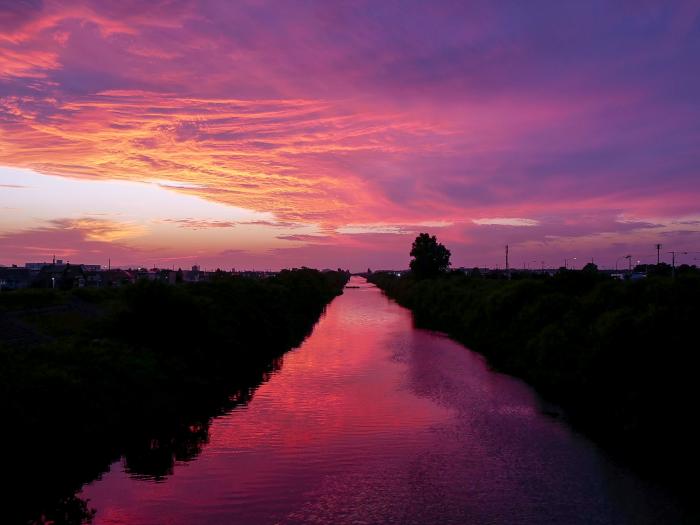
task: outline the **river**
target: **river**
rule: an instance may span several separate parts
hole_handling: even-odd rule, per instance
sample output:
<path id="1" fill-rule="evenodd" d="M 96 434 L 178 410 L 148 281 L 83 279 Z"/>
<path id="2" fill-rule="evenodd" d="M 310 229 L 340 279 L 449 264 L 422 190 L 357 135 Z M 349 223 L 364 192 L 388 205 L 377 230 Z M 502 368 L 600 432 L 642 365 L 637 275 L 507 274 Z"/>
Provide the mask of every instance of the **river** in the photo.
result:
<path id="1" fill-rule="evenodd" d="M 155 525 L 316 523 L 321 524 L 648 524 L 684 522 L 671 497 L 608 458 L 606 454 L 559 419 L 546 414 L 537 395 L 523 381 L 491 371 L 479 355 L 441 335 L 413 327 L 410 312 L 384 297 L 378 289 L 356 276 L 342 295 L 334 300 L 303 345 L 288 354 L 246 403 L 212 420 L 205 443 L 193 459 L 175 461 L 171 474 L 154 477 L 133 474 L 124 460 L 113 463 L 108 471 L 78 493 L 96 511 L 95 524 Z"/>

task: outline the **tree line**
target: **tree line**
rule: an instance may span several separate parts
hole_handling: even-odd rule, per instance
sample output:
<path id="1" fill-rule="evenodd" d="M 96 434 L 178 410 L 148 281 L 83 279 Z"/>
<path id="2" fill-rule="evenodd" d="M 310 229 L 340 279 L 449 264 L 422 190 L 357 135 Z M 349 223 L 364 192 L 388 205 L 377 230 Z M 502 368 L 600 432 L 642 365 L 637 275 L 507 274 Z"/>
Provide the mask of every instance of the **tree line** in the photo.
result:
<path id="1" fill-rule="evenodd" d="M 630 459 L 636 466 L 652 468 L 669 476 L 690 472 L 700 464 L 697 446 L 700 434 L 694 421 L 696 392 L 695 381 L 699 349 L 696 323 L 700 317 L 700 272 L 689 270 L 673 276 L 662 270 L 636 282 L 615 280 L 590 268 L 585 271 L 562 271 L 552 276 L 522 276 L 517 280 L 485 279 L 477 273 L 449 272 L 444 264 L 439 268 L 432 261 L 434 257 L 415 263 L 424 251 L 415 250 L 416 243 L 426 243 L 421 235 L 414 244 L 411 274 L 399 276 L 374 272 L 369 278 L 389 296 L 412 310 L 416 325 L 445 332 L 486 357 L 495 368 L 524 378 L 546 397 L 563 405 L 572 423 Z M 438 242 L 428 237 L 434 249 Z"/>
<path id="2" fill-rule="evenodd" d="M 56 523 L 82 523 L 90 520 L 90 508 L 73 494 L 84 483 L 91 480 L 122 455 L 126 455 L 127 467 L 136 474 L 156 477 L 167 475 L 175 458 L 190 459 L 206 440 L 209 419 L 223 409 L 246 401 L 285 351 L 302 341 L 333 297 L 340 294 L 350 275 L 345 272 L 324 272 L 302 269 L 282 271 L 274 278 L 256 279 L 223 275 L 209 282 L 173 285 L 146 281 L 118 288 L 60 290 L 23 290 L 0 295 L 0 415 L 4 424 L 1 446 L 6 459 L 3 469 L 6 485 L 4 501 L 12 502 L 2 513 L 11 522 L 24 523 L 44 512 Z"/>

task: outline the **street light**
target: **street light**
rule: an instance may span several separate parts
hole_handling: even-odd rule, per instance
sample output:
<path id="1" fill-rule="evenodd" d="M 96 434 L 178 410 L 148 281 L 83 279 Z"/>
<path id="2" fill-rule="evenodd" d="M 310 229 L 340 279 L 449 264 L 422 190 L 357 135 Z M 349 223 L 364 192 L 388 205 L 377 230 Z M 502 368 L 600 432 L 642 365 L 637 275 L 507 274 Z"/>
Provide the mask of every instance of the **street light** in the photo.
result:
<path id="1" fill-rule="evenodd" d="M 616 259 L 615 264 L 615 270 L 618 271 L 618 264 L 621 259 L 630 258 L 631 256 L 632 255 L 627 255 L 625 256 L 621 256 Z"/>
<path id="2" fill-rule="evenodd" d="M 572 257 L 574 258 L 566 258 L 564 259 L 565 263 L 565 269 L 568 269 L 567 265 L 569 260 L 573 260 L 573 261 L 577 260 L 577 257 Z M 575 265 L 576 264 L 572 265 L 572 269 L 575 269 Z"/>

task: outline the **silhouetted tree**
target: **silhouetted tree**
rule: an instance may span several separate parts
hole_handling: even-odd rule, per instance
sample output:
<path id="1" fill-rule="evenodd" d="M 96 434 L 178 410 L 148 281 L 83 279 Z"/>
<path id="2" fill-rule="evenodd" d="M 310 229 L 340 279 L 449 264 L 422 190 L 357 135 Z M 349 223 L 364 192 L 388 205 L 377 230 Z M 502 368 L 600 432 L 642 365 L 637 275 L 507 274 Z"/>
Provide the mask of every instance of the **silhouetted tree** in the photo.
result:
<path id="1" fill-rule="evenodd" d="M 677 272 L 680 274 L 691 274 L 697 272 L 697 267 L 694 265 L 682 264 L 677 268 Z M 670 265 L 665 265 L 668 266 Z"/>
<path id="2" fill-rule="evenodd" d="M 671 265 L 667 263 L 661 262 L 660 264 L 654 265 L 650 265 L 647 269 L 647 273 L 651 276 L 672 276 L 672 269 Z"/>
<path id="3" fill-rule="evenodd" d="M 636 460 L 649 472 L 656 468 L 664 469 L 668 479 L 679 479 L 678 465 L 688 472 L 696 472 L 700 459 L 697 449 L 700 433 L 686 415 L 694 410 L 696 391 L 694 379 L 700 360 L 697 352 L 687 351 L 697 347 L 697 320 L 700 316 L 700 271 L 689 266 L 677 266 L 675 276 L 652 276 L 634 281 L 620 281 L 600 272 L 563 270 L 551 278 L 537 279 L 527 273 L 524 278 L 476 279 L 454 275 L 449 278 L 419 280 L 395 276 L 390 273 L 376 273 L 369 279 L 390 297 L 412 310 L 417 326 L 440 330 L 486 356 L 494 367 L 524 378 L 550 399 L 563 405 L 575 423 Z M 662 445 L 667 452 L 661 459 L 648 454 Z M 675 463 L 669 461 L 668 455 L 675 457 Z"/>
<path id="4" fill-rule="evenodd" d="M 11 421 L 23 432 L 3 433 L 5 450 L 14 450 L 17 461 L 3 460 L 3 474 L 14 483 L 2 511 L 2 523 L 27 523 L 44 513 L 45 521 L 64 525 L 89 523 L 91 509 L 80 498 L 62 501 L 54 508 L 56 498 L 105 470 L 115 457 L 124 456 L 130 473 L 158 478 L 169 474 L 175 461 L 185 461 L 196 456 L 207 437 L 206 425 L 212 412 L 244 399 L 276 365 L 269 362 L 302 341 L 332 298 L 341 293 L 349 274 L 306 269 L 281 271 L 277 276 L 262 279 L 223 275 L 218 280 L 171 285 L 159 280 L 142 280 L 134 284 L 97 289 L 77 288 L 70 290 L 20 290 L 0 293 L 0 396 L 0 421 Z M 33 318 L 19 330 L 4 330 L 5 312 Z M 244 394 L 230 398 L 232 384 Z M 53 429 L 50 445 L 45 438 L 46 428 Z M 61 305 L 59 318 L 53 306 Z"/>
<path id="5" fill-rule="evenodd" d="M 598 266 L 592 262 L 590 262 L 585 265 L 582 269 L 583 272 L 592 273 L 597 273 L 598 271 Z"/>
<path id="6" fill-rule="evenodd" d="M 426 233 L 422 233 L 414 240 L 410 254 L 414 258 L 410 263 L 411 270 L 416 277 L 420 279 L 434 276 L 446 271 L 450 264 L 450 251 L 443 245 L 437 242 L 437 238 Z"/>

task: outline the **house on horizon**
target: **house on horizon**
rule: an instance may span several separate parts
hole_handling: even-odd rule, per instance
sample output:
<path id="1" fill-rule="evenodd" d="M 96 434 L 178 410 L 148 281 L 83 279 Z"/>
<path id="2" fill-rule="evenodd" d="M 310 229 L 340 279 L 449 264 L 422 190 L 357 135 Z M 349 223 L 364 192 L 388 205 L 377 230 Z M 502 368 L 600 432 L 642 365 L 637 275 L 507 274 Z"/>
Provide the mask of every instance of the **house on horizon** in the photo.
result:
<path id="1" fill-rule="evenodd" d="M 101 286 L 108 287 L 117 287 L 129 284 L 133 284 L 136 280 L 134 273 L 126 270 L 118 269 L 109 269 L 101 272 Z"/>
<path id="2" fill-rule="evenodd" d="M 42 267 L 32 284 L 37 287 L 62 289 L 81 288 L 86 286 L 86 280 L 82 265 L 60 264 L 58 260 L 57 263 Z"/>
<path id="3" fill-rule="evenodd" d="M 15 290 L 30 287 L 33 277 L 33 273 L 30 269 L 14 267 L 0 267 L 0 291 Z"/>

